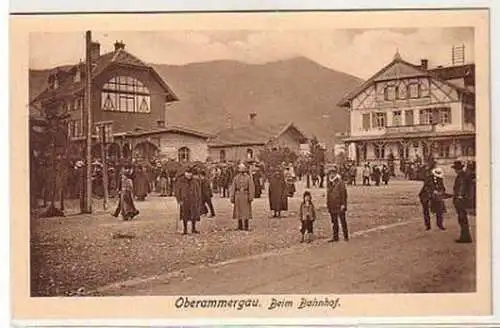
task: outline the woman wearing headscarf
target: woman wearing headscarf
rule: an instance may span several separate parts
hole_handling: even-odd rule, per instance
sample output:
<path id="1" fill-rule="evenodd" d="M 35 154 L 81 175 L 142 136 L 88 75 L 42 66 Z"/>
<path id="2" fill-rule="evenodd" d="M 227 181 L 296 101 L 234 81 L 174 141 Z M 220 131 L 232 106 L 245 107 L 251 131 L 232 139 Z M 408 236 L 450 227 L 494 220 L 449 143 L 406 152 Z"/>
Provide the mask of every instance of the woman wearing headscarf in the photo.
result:
<path id="1" fill-rule="evenodd" d="M 233 205 L 233 218 L 238 220 L 238 230 L 242 230 L 249 231 L 249 220 L 252 219 L 252 203 L 255 193 L 255 188 L 252 177 L 249 175 L 247 167 L 242 163 L 238 165 L 238 174 L 234 177 L 231 188 L 231 202 Z"/>

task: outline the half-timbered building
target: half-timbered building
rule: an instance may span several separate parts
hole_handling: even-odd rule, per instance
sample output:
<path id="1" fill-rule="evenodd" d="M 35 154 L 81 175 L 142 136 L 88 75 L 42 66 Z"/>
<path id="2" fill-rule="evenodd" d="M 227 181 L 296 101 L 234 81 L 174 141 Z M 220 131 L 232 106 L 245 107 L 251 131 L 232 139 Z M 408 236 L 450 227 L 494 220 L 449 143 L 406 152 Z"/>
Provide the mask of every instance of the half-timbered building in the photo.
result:
<path id="1" fill-rule="evenodd" d="M 344 139 L 349 157 L 359 162 L 366 161 L 382 161 L 392 154 L 395 159 L 414 159 L 418 156 L 423 159 L 432 157 L 438 162 L 448 162 L 457 158 L 475 156 L 475 113 L 474 64 L 429 69 L 427 60 L 422 60 L 420 65 L 415 65 L 403 60 L 398 52 L 391 62 L 341 100 L 340 106 L 347 107 L 350 113 L 350 131 Z"/>

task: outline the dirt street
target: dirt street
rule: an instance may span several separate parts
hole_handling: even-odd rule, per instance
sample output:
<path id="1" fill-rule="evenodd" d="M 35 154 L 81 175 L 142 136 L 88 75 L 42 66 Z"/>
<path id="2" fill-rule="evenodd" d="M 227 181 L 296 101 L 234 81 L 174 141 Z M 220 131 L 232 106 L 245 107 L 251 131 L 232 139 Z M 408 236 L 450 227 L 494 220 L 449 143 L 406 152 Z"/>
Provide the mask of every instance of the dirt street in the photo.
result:
<path id="1" fill-rule="evenodd" d="M 325 242 L 331 235 L 331 223 L 325 207 L 325 190 L 312 188 L 312 192 L 319 214 L 315 227 L 316 240 L 310 245 L 300 244 L 299 224 L 297 212 L 304 187 L 303 183 L 297 183 L 298 190 L 294 197 L 289 199 L 289 211 L 282 219 L 271 219 L 267 196 L 254 201 L 254 218 L 250 232 L 235 231 L 236 223 L 231 217 L 230 201 L 215 195 L 214 204 L 217 214 L 216 218 L 203 218 L 200 226 L 201 234 L 184 236 L 179 233 L 177 206 L 173 198 L 161 198 L 153 194 L 144 202 L 136 202 L 141 213 L 136 221 L 125 222 L 108 214 L 78 215 L 61 218 L 33 219 L 31 223 L 31 287 L 33 296 L 78 295 L 115 295 L 199 293 L 262 293 L 389 292 L 472 291 L 475 285 L 475 244 L 457 246 L 453 241 L 458 234 L 456 219 L 451 203 L 447 202 L 448 213 L 444 216 L 448 231 L 424 231 L 417 194 L 422 182 L 394 180 L 387 186 L 349 186 L 348 222 L 352 237 L 351 242 L 332 245 Z M 114 238 L 119 234 L 131 238 Z"/>

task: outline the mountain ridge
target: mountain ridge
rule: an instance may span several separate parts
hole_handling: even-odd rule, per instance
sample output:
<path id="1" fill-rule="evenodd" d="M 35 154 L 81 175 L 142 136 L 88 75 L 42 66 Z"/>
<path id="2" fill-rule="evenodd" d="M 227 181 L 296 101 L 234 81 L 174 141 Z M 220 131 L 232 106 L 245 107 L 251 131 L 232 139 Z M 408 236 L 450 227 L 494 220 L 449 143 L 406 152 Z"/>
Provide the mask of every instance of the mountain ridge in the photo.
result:
<path id="1" fill-rule="evenodd" d="M 231 126 L 239 126 L 248 123 L 248 115 L 254 111 L 257 115 L 257 123 L 276 124 L 290 121 L 310 137 L 314 135 L 327 144 L 334 144 L 335 133 L 349 131 L 349 115 L 347 109 L 335 106 L 339 100 L 348 92 L 364 81 L 354 76 L 325 67 L 306 57 L 301 56 L 288 59 L 256 64 L 250 64 L 235 60 L 217 60 L 180 65 L 160 64 L 151 64 L 181 100 L 170 105 L 166 113 L 167 124 L 179 125 L 212 133 Z M 49 70 L 30 70 L 30 100 L 43 90 Z"/>

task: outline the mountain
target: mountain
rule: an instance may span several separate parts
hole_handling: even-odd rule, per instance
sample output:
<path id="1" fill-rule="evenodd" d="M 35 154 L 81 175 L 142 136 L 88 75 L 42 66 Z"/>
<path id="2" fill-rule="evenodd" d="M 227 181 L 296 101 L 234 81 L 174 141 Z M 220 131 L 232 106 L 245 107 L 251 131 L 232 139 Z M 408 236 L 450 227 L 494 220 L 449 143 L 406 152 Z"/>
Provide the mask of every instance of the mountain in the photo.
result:
<path id="1" fill-rule="evenodd" d="M 360 84 L 362 79 L 324 67 L 304 57 L 295 58 L 262 64 L 248 64 L 236 61 L 223 60 L 183 65 L 152 64 L 181 100 L 171 105 L 167 111 L 167 124 L 181 125 L 208 132 L 215 132 L 220 129 L 229 127 L 231 123 L 235 126 L 247 123 L 249 114 L 253 112 L 257 114 L 257 122 L 274 124 L 292 121 L 308 136 L 316 135 L 322 142 L 331 143 L 336 132 L 348 132 L 349 116 L 346 109 L 336 107 L 336 103 L 348 92 Z M 30 73 L 30 95 L 35 94 L 43 89 L 42 82 L 46 80 L 47 71 L 32 71 Z"/>

